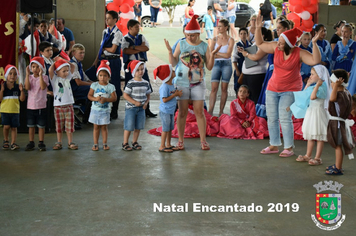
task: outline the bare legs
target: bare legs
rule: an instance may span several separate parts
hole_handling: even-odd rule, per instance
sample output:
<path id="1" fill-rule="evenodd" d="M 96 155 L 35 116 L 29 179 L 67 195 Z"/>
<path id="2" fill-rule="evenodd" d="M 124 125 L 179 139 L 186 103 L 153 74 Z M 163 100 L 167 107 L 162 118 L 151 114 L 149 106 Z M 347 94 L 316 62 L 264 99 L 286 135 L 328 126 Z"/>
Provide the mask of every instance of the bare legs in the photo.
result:
<path id="1" fill-rule="evenodd" d="M 209 99 L 209 111 L 208 109 L 209 114 L 213 115 L 213 111 L 215 106 L 218 88 L 219 86 L 219 82 L 212 82 L 211 85 L 211 91 Z M 228 87 L 228 83 L 221 82 L 221 91 L 220 108 L 219 115 L 220 117 L 223 113 L 226 103 L 228 94 L 227 93 Z"/>

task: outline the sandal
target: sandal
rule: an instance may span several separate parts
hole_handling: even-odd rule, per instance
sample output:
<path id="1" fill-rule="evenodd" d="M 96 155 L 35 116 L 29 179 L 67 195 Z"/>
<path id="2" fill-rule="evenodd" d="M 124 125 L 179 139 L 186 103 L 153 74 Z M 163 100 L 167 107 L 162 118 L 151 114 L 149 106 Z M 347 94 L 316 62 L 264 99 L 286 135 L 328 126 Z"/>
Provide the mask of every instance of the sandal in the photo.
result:
<path id="1" fill-rule="evenodd" d="M 179 141 L 176 146 L 176 148 L 177 146 L 179 150 L 184 150 L 185 149 L 184 144 L 184 142 L 183 141 Z"/>
<path id="2" fill-rule="evenodd" d="M 343 175 L 343 173 L 341 169 L 336 168 L 336 165 L 335 167 L 330 169 L 325 172 L 325 174 L 330 175 Z"/>
<path id="3" fill-rule="evenodd" d="M 173 153 L 173 150 L 169 148 L 162 148 L 164 149 L 159 149 L 159 152 L 172 153 Z"/>
<path id="4" fill-rule="evenodd" d="M 123 144 L 125 143 L 122 144 L 122 149 L 126 151 L 132 151 L 132 149 L 128 143 Z"/>
<path id="5" fill-rule="evenodd" d="M 61 150 L 62 149 L 62 145 L 61 142 L 56 142 L 54 147 L 53 145 L 53 150 Z"/>
<path id="6" fill-rule="evenodd" d="M 322 162 L 321 158 L 317 159 L 310 159 L 308 163 L 310 164 L 308 165 L 314 166 L 323 164 L 322 163 Z"/>
<path id="7" fill-rule="evenodd" d="M 4 139 L 3 143 L 3 147 L 1 147 L 5 150 L 9 149 L 10 147 L 9 141 L 5 141 Z"/>
<path id="8" fill-rule="evenodd" d="M 110 150 L 110 148 L 107 144 L 103 144 L 103 150 L 106 150 L 104 151 L 109 150 Z"/>
<path id="9" fill-rule="evenodd" d="M 133 142 L 132 144 L 132 148 L 135 150 L 142 150 L 142 146 L 137 143 L 139 142 Z"/>
<path id="10" fill-rule="evenodd" d="M 201 149 L 204 150 L 210 150 L 210 146 L 209 145 L 206 141 L 202 141 L 204 142 L 201 142 Z"/>
<path id="11" fill-rule="evenodd" d="M 16 150 L 20 148 L 20 146 L 18 144 L 14 143 L 12 145 L 11 143 L 10 149 L 12 150 Z"/>
<path id="12" fill-rule="evenodd" d="M 173 146 L 169 146 L 171 147 L 167 147 L 167 149 L 170 149 L 174 151 L 179 151 L 180 150 L 179 147 Z"/>
<path id="13" fill-rule="evenodd" d="M 295 152 L 291 151 L 287 150 L 289 149 L 284 149 L 280 154 L 279 156 L 282 157 L 289 157 L 295 154 L 293 153 Z"/>
<path id="14" fill-rule="evenodd" d="M 301 156 L 303 155 L 299 155 L 296 160 L 296 161 L 301 162 L 307 162 L 311 160 L 311 157 L 306 156 L 308 155 Z"/>
<path id="15" fill-rule="evenodd" d="M 279 150 L 278 149 L 274 151 L 270 149 L 269 145 L 268 147 L 267 147 L 260 151 L 261 154 L 272 154 L 279 153 Z"/>
<path id="16" fill-rule="evenodd" d="M 336 165 L 334 164 L 332 165 L 331 165 L 327 167 L 326 166 L 326 170 L 335 169 L 336 167 Z M 341 171 L 344 172 L 344 169 L 342 168 L 341 167 Z"/>
<path id="17" fill-rule="evenodd" d="M 94 144 L 92 147 L 92 151 L 98 151 L 99 149 L 98 144 Z"/>
<path id="18" fill-rule="evenodd" d="M 68 149 L 73 150 L 77 150 L 78 149 L 78 145 L 73 142 L 72 141 L 69 145 L 68 143 Z"/>

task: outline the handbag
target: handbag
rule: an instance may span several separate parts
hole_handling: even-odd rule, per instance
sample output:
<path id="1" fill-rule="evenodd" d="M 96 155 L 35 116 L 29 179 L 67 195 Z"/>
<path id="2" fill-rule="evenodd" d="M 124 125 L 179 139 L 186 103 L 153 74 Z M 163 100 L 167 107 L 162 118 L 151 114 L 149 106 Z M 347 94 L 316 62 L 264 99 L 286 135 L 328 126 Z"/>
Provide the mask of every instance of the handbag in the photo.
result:
<path id="1" fill-rule="evenodd" d="M 135 11 L 135 12 L 140 13 L 141 11 L 141 9 L 139 8 L 137 3 L 135 3 L 133 7 Z"/>

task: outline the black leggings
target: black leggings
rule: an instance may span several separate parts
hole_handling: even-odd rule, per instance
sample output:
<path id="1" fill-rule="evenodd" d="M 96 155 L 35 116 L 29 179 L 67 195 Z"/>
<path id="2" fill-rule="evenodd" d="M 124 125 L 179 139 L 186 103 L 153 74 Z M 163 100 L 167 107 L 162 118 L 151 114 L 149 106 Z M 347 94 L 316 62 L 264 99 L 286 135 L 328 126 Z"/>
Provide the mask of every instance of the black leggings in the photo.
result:
<path id="1" fill-rule="evenodd" d="M 249 99 L 251 99 L 256 104 L 257 102 L 261 91 L 265 76 L 265 73 L 261 74 L 255 74 L 249 75 L 243 74 L 243 84 L 244 84 L 248 86 L 250 90 L 250 94 Z"/>

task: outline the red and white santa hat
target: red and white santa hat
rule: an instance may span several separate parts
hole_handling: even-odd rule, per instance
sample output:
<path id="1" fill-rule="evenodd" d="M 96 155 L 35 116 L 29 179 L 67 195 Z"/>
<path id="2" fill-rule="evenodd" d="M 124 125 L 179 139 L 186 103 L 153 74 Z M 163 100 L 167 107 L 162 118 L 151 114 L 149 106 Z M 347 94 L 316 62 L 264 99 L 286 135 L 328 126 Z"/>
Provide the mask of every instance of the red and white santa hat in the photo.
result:
<path id="1" fill-rule="evenodd" d="M 108 60 L 101 60 L 101 61 L 96 73 L 96 76 L 98 76 L 99 72 L 102 70 L 104 70 L 108 72 L 110 78 L 111 76 L 111 70 L 109 66 L 110 64 Z"/>
<path id="2" fill-rule="evenodd" d="M 156 81 L 156 77 L 157 77 L 162 80 L 163 83 L 167 82 L 171 77 L 173 71 L 171 63 L 166 65 L 161 65 L 154 69 L 153 74 L 154 74 L 154 78 Z"/>
<path id="3" fill-rule="evenodd" d="M 197 20 L 197 17 L 198 19 L 199 15 L 194 15 L 190 21 L 186 26 L 185 31 L 185 33 L 192 34 L 197 33 L 201 33 L 200 25 L 199 24 Z"/>
<path id="4" fill-rule="evenodd" d="M 11 69 L 15 69 L 18 77 L 19 75 L 18 69 L 14 66 L 10 64 L 8 64 L 5 68 L 5 72 L 4 77 L 6 80 L 8 76 L 11 70 Z"/>
<path id="5" fill-rule="evenodd" d="M 137 60 L 134 60 L 130 61 L 126 70 L 124 71 L 129 72 L 129 68 L 131 71 L 131 72 L 132 77 L 136 77 L 135 76 L 136 71 L 141 64 L 143 64 L 144 66 L 144 70 L 146 67 L 145 68 L 145 63 L 141 61 Z"/>
<path id="6" fill-rule="evenodd" d="M 66 66 L 69 66 L 70 68 L 70 64 L 68 62 L 63 59 L 58 59 L 60 60 L 57 60 L 54 64 L 55 71 L 57 71 L 61 69 Z"/>
<path id="7" fill-rule="evenodd" d="M 283 32 L 281 35 L 285 40 L 289 47 L 293 48 L 295 45 L 297 41 L 297 40 L 303 33 L 300 29 L 296 28 L 293 28 L 293 29 Z"/>
<path id="8" fill-rule="evenodd" d="M 42 73 L 43 75 L 47 73 L 46 72 L 44 58 L 39 56 L 35 56 L 37 57 L 33 57 L 30 62 L 30 69 L 31 71 L 31 67 L 32 63 L 34 63 L 38 65 L 42 70 Z"/>
<path id="9" fill-rule="evenodd" d="M 59 54 L 58 55 L 64 59 L 68 61 L 70 61 L 70 57 L 64 52 L 66 51 L 61 50 Z"/>

